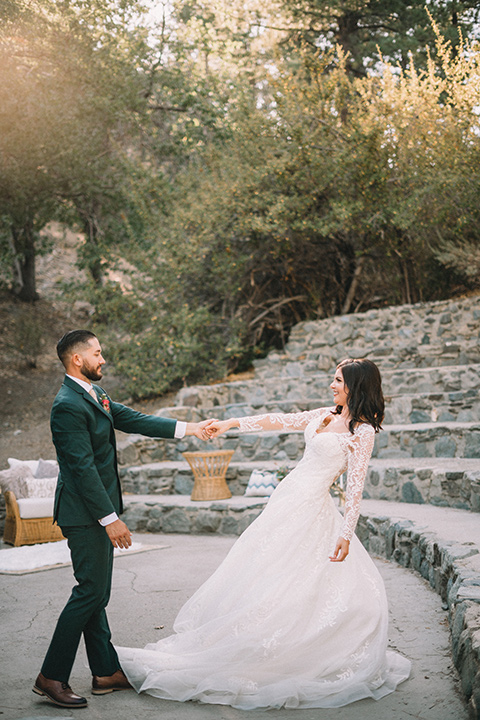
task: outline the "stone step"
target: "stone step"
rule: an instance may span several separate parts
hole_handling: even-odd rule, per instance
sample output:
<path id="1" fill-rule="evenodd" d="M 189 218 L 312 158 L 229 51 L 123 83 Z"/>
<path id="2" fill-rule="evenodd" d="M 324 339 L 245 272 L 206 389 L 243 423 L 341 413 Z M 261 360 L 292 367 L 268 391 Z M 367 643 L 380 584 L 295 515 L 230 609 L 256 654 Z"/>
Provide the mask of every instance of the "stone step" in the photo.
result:
<path id="1" fill-rule="evenodd" d="M 272 353 L 265 359 L 255 362 L 257 373 L 269 376 L 285 363 L 299 361 L 307 365 L 311 363 L 323 370 L 331 370 L 342 357 L 369 357 L 383 363 L 384 367 L 390 366 L 423 367 L 439 364 L 463 364 L 479 362 L 480 295 L 460 300 L 392 307 L 356 314 L 299 323 L 292 330 L 284 354 Z"/>
<path id="2" fill-rule="evenodd" d="M 303 432 L 275 432 L 236 434 L 232 432 L 208 443 L 191 436 L 176 441 L 151 438 L 135 435 L 129 436 L 124 440 L 117 443 L 118 457 L 120 466 L 142 465 L 154 462 L 169 461 L 183 461 L 183 452 L 191 452 L 232 449 L 236 451 L 232 461 L 241 462 L 276 461 L 283 463 L 289 460 L 297 461 L 301 458 L 304 448 L 304 437 Z"/>
<path id="3" fill-rule="evenodd" d="M 415 424 L 425 422 L 476 422 L 480 417 L 480 391 L 477 387 L 471 390 L 437 393 L 425 393 L 394 395 L 386 398 L 385 424 Z"/>
<path id="4" fill-rule="evenodd" d="M 366 477 L 364 497 L 383 500 L 417 503 L 422 503 L 480 511 L 480 461 L 473 459 L 406 458 L 397 460 L 371 459 Z M 126 494 L 139 496 L 148 495 L 161 499 L 171 495 L 190 495 L 193 488 L 193 474 L 187 462 L 160 462 L 126 468 L 121 472 L 122 486 Z M 243 496 L 251 473 L 254 469 L 272 471 L 282 468 L 293 469 L 295 462 L 283 466 L 276 462 L 262 462 L 231 463 L 227 470 L 226 480 L 233 496 Z"/>
<path id="5" fill-rule="evenodd" d="M 385 424 L 458 421 L 463 422 L 476 421 L 480 416 L 480 389 L 445 393 L 427 393 L 386 396 Z M 273 401 L 255 407 L 247 402 L 227 405 L 199 408 L 175 406 L 163 408 L 158 414 L 189 422 L 195 422 L 212 417 L 221 419 L 271 413 L 295 413 L 331 405 L 332 401 L 331 391 L 322 396 L 305 400 Z"/>
<path id="6" fill-rule="evenodd" d="M 277 461 L 281 463 L 300 460 L 304 450 L 304 431 L 277 431 L 239 434 L 233 431 L 208 443 L 191 436 L 176 441 L 132 435 L 117 444 L 120 466 L 140 465 L 162 461 L 183 461 L 183 452 L 204 451 L 216 449 L 234 449 L 233 461 L 240 462 Z M 431 422 L 399 425 L 384 425 L 384 430 L 376 436 L 372 457 L 395 459 L 409 457 L 480 458 L 480 423 L 458 422 L 435 423 Z"/>
<path id="7" fill-rule="evenodd" d="M 269 377 L 288 377 L 297 372 L 297 366 L 301 364 L 303 374 L 316 373 L 319 369 L 333 373 L 338 362 L 347 357 L 358 357 L 369 358 L 384 370 L 391 369 L 425 368 L 463 364 L 478 364 L 480 360 L 480 348 L 478 338 L 460 343 L 453 339 L 431 345 L 419 345 L 415 342 L 404 344 L 393 343 L 386 345 L 376 345 L 365 341 L 356 345 L 346 344 L 327 348 L 304 348 L 292 353 L 287 345 L 285 354 L 273 353 L 262 361 L 257 361 L 255 372 L 257 380 Z"/>
<path id="8" fill-rule="evenodd" d="M 426 504 L 480 512 L 480 468 L 465 460 L 461 461 L 398 461 L 393 469 L 388 462 L 372 459 L 364 492 L 364 498 L 386 500 L 417 505 Z M 199 533 L 239 534 L 260 514 L 268 499 L 234 494 L 229 500 L 203 501 L 192 501 L 187 494 L 125 494 L 125 512 L 123 518 L 131 530 L 136 532 Z"/>
<path id="9" fill-rule="evenodd" d="M 364 497 L 374 499 L 421 504 L 425 503 L 440 506 L 465 509 L 480 512 L 480 459 L 450 458 L 407 458 L 391 460 L 377 458 L 370 461 L 365 484 Z"/>
<path id="10" fill-rule="evenodd" d="M 240 535 L 261 512 L 267 502 L 267 498 L 248 498 L 235 496 L 227 500 L 205 501 L 191 501 L 189 497 L 184 495 L 171 495 L 167 496 L 149 495 L 128 496 L 124 497 L 125 511 L 122 518 L 132 532 L 193 533 L 197 534 L 208 533 L 217 533 L 223 535 Z"/>
<path id="11" fill-rule="evenodd" d="M 332 373 L 320 372 L 304 375 L 304 366 L 300 363 L 296 363 L 294 368 L 290 368 L 290 375 L 281 378 L 272 377 L 194 386 L 180 390 L 176 398 L 176 405 L 200 409 L 220 407 L 245 403 L 254 408 L 262 408 L 266 403 L 277 402 L 304 402 L 311 398 L 331 398 L 329 387 L 332 380 Z M 480 389 L 480 363 L 471 365 L 457 365 L 425 368 L 395 369 L 382 370 L 383 385 L 385 396 L 464 392 Z"/>
<path id="12" fill-rule="evenodd" d="M 187 462 L 173 461 L 165 461 L 129 467 L 121 469 L 120 474 L 124 492 L 137 495 L 145 494 L 154 495 L 168 495 L 175 494 L 190 495 L 193 488 L 193 476 L 191 468 Z M 273 471 L 283 468 L 292 469 L 296 464 L 292 462 L 284 463 L 277 462 L 271 461 L 237 462 L 231 462 L 227 468 L 226 477 L 228 486 L 233 495 L 238 496 L 244 494 L 248 481 L 253 470 L 262 470 Z"/>
<path id="13" fill-rule="evenodd" d="M 395 459 L 403 457 L 472 458 L 480 458 L 480 422 L 447 422 L 445 423 L 422 423 L 384 426 L 384 431 L 376 436 L 373 457 Z"/>
<path id="14" fill-rule="evenodd" d="M 291 331 L 289 341 L 302 343 L 309 338 L 319 346 L 343 342 L 365 336 L 369 333 L 368 340 L 389 340 L 393 342 L 425 333 L 430 341 L 450 335 L 456 338 L 468 339 L 478 333 L 480 317 L 480 294 L 468 298 L 394 306 L 357 313 L 298 323 Z"/>

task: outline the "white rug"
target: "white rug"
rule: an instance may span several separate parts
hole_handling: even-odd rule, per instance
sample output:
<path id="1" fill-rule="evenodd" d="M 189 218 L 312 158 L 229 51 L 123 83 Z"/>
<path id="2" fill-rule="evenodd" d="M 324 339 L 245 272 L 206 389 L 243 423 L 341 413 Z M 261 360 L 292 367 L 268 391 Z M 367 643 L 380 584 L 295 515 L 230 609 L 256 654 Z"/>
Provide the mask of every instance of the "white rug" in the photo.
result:
<path id="1" fill-rule="evenodd" d="M 0 550 L 0 574 L 24 574 L 68 566 L 70 562 L 70 554 L 67 544 L 67 539 L 62 541 L 46 543 L 29 546 L 13 547 Z M 132 542 L 131 548 L 124 550 L 114 549 L 114 556 L 119 557 L 169 547 L 165 545 L 150 545 L 137 542 Z"/>

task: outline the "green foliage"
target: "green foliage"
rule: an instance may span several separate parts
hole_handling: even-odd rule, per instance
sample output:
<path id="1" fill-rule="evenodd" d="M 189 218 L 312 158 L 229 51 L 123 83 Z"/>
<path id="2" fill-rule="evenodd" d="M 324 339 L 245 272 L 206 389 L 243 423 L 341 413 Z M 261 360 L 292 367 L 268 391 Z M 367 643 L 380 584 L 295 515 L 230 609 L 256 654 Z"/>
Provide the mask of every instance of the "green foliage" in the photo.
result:
<path id="1" fill-rule="evenodd" d="M 104 312 L 103 326 L 110 335 L 116 367 L 136 378 L 131 392 L 151 394 L 179 384 L 243 368 L 265 348 L 282 345 L 292 324 L 299 320 L 387 304 L 439 298 L 461 282 L 459 274 L 466 264 L 465 246 L 460 245 L 454 263 L 452 254 L 463 237 L 473 244 L 478 236 L 479 139 L 477 125 L 479 55 L 470 47 L 455 55 L 439 36 L 437 51 L 439 62 L 418 73 L 413 67 L 401 74 L 387 62 L 382 77 L 353 78 L 343 54 L 308 57 L 291 72 L 291 55 L 284 64 L 280 56 L 267 86 L 262 89 L 264 104 L 251 103 L 250 88 L 244 88 L 230 114 L 230 135 L 202 145 L 176 174 L 167 201 L 157 213 L 146 245 L 130 258 L 139 271 L 132 274 L 132 293 L 115 292 L 117 307 L 100 290 L 94 304 Z M 442 262 L 456 270 L 454 275 L 442 269 Z"/>
<path id="2" fill-rule="evenodd" d="M 160 394 L 171 388 L 225 375 L 230 354 L 235 353 L 234 338 L 230 336 L 232 329 L 227 327 L 220 318 L 205 307 L 190 307 L 172 302 L 166 297 L 123 292 L 116 283 L 106 282 L 101 289 L 95 289 L 93 295 L 101 312 L 97 311 L 94 320 L 94 328 L 101 338 L 109 360 L 113 363 L 116 371 L 125 377 L 125 391 L 134 398 Z"/>
<path id="3" fill-rule="evenodd" d="M 30 1 L 22 4 L 17 15 L 6 15 L 0 31 L 0 155 L 2 162 L 0 181 L 0 213 L 10 234 L 10 245 L 16 261 L 17 281 L 22 299 L 35 299 L 34 259 L 39 249 L 38 233 L 52 218 L 75 217 L 88 232 L 92 246 L 90 264 L 97 264 L 107 244 L 98 240 L 109 233 L 101 226 L 114 214 L 117 220 L 125 196 L 124 169 L 132 139 L 137 133 L 137 122 L 146 105 L 144 77 L 138 73 L 138 52 L 146 62 L 150 51 L 142 31 L 131 26 L 132 16 L 139 7 L 139 2 L 80 2 L 53 2 L 49 0 Z M 129 159 L 130 169 L 135 166 L 134 160 Z"/>
<path id="4" fill-rule="evenodd" d="M 282 347 L 294 322 L 388 304 L 439 298 L 477 284 L 480 176 L 478 123 L 480 60 L 477 46 L 462 39 L 477 33 L 478 9 L 473 2 L 430 2 L 433 25 L 423 2 L 324 0 L 269 1 L 179 0 L 153 33 L 142 26 L 143 5 L 135 0 L 29 0 L 23 4 L 2 3 L 4 23 L 0 30 L 0 160 L 0 257 L 23 281 L 34 278 L 34 257 L 41 249 L 41 229 L 53 218 L 82 229 L 86 241 L 79 249 L 79 266 L 89 271 L 89 284 L 75 291 L 97 307 L 93 321 L 117 370 L 127 376 L 129 393 L 142 397 L 244 368 L 271 346 Z"/>
<path id="5" fill-rule="evenodd" d="M 292 39 L 306 43 L 316 50 L 320 47 L 330 49 L 338 45 L 347 56 L 347 70 L 356 77 L 365 77 L 370 70 L 381 71 L 380 58 L 405 70 L 412 62 L 417 69 L 427 66 L 430 56 L 435 53 L 436 36 L 432 20 L 444 38 L 454 49 L 460 49 L 463 38 L 472 37 L 478 30 L 480 11 L 476 0 L 434 0 L 427 3 L 423 0 L 408 2 L 401 0 L 367 0 L 363 3 L 356 0 L 288 0 L 283 3 L 284 12 L 293 19 L 295 30 L 292 34 Z"/>

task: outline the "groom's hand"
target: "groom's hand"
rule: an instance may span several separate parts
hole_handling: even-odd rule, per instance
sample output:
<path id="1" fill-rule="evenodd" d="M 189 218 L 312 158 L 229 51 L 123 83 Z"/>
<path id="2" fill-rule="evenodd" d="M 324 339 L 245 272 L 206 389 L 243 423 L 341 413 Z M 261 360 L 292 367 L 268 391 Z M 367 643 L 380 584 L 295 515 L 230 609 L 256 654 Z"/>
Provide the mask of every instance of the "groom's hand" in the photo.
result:
<path id="1" fill-rule="evenodd" d="M 126 549 L 132 545 L 131 532 L 122 520 L 118 519 L 104 527 L 114 547 L 124 549 Z"/>
<path id="2" fill-rule="evenodd" d="M 198 423 L 187 423 L 186 435 L 193 435 L 202 440 L 209 440 L 210 436 L 206 429 L 209 424 L 216 421 L 212 419 L 208 419 Z"/>
<path id="3" fill-rule="evenodd" d="M 226 420 L 221 421 L 217 420 L 209 420 L 205 431 L 210 439 L 217 437 L 231 429 L 239 426 L 239 422 L 237 418 L 231 418 Z"/>

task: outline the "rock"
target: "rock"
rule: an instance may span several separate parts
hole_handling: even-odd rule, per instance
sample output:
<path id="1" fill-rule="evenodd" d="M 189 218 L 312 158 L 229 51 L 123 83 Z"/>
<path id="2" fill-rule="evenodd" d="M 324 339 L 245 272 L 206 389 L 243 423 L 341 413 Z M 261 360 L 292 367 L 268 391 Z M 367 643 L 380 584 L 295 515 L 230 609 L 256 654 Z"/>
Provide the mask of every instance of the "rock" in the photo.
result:
<path id="1" fill-rule="evenodd" d="M 466 458 L 480 458 L 480 432 L 476 431 L 473 431 L 467 435 L 465 446 L 465 452 L 464 454 Z"/>
<path id="2" fill-rule="evenodd" d="M 199 392 L 194 388 L 188 388 L 188 387 L 180 390 L 177 394 L 176 400 L 178 405 L 183 405 L 189 407 L 196 407 L 199 403 Z"/>
<path id="3" fill-rule="evenodd" d="M 221 522 L 221 515 L 218 513 L 207 511 L 199 511 L 195 519 L 193 525 L 193 532 L 204 533 L 209 533 L 217 531 Z"/>
<path id="4" fill-rule="evenodd" d="M 447 457 L 451 458 L 455 457 L 457 448 L 455 441 L 452 437 L 441 437 L 435 444 L 435 457 Z"/>
<path id="5" fill-rule="evenodd" d="M 413 410 L 410 414 L 409 419 L 412 424 L 419 423 L 429 422 L 431 420 L 430 416 L 427 412 L 419 410 Z"/>
<path id="6" fill-rule="evenodd" d="M 189 477 L 185 475 L 177 475 L 175 482 L 174 489 L 175 493 L 183 495 L 191 495 L 193 488 L 194 482 L 193 478 Z"/>
<path id="7" fill-rule="evenodd" d="M 229 516 L 222 518 L 221 523 L 219 530 L 221 535 L 238 535 L 240 534 L 239 530 L 239 526 L 238 519 L 232 516 Z"/>
<path id="8" fill-rule="evenodd" d="M 162 529 L 162 520 L 161 516 L 159 517 L 152 518 L 147 521 L 146 528 L 148 532 L 157 533 L 161 531 Z"/>
<path id="9" fill-rule="evenodd" d="M 165 514 L 163 525 L 163 532 L 168 533 L 190 533 L 190 521 L 185 510 L 179 508 L 175 508 Z"/>
<path id="10" fill-rule="evenodd" d="M 421 494 L 413 482 L 409 481 L 404 483 L 401 490 L 402 494 L 402 498 L 404 502 L 411 503 L 423 504 L 424 500 Z"/>

